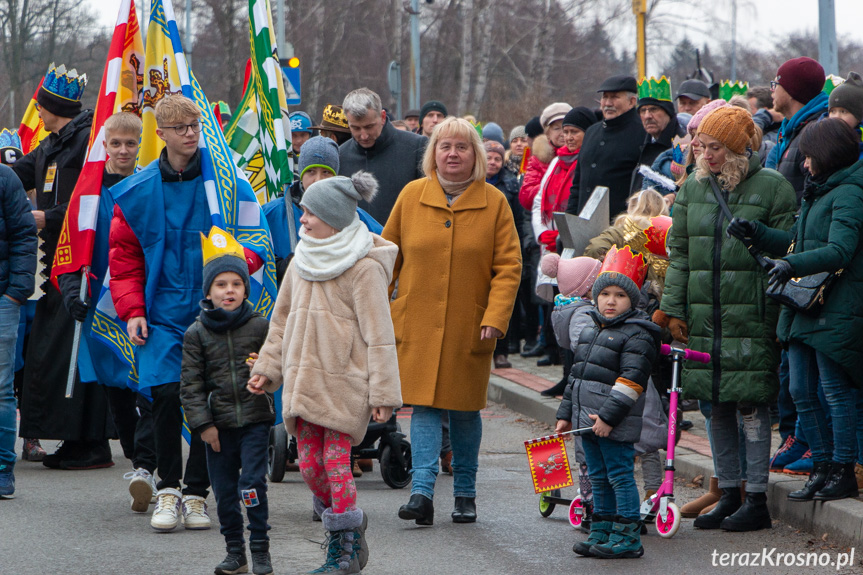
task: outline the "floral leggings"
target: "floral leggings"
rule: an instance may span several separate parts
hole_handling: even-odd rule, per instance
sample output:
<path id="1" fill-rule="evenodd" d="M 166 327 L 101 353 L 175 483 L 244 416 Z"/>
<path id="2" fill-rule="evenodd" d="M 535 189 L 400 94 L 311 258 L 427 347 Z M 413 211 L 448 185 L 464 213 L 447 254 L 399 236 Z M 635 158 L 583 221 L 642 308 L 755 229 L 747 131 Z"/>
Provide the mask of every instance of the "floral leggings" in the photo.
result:
<path id="1" fill-rule="evenodd" d="M 297 422 L 299 467 L 304 480 L 315 496 L 328 508 L 337 514 L 356 509 L 356 488 L 351 469 L 350 453 L 351 448 L 349 435 L 298 419 Z"/>

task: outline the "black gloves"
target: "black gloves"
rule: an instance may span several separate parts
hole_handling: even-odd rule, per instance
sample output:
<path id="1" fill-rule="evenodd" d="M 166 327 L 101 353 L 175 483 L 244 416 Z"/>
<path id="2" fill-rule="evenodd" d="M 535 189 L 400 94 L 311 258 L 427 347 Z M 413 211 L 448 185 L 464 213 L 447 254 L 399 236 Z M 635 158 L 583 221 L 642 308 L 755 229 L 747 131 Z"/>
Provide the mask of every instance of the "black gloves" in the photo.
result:
<path id="1" fill-rule="evenodd" d="M 745 219 L 736 217 L 732 219 L 727 227 L 726 233 L 730 236 L 734 237 L 740 240 L 744 240 L 746 238 L 751 238 L 755 235 L 757 228 L 755 223 Z"/>
<path id="2" fill-rule="evenodd" d="M 778 259 L 772 260 L 767 257 L 767 261 L 773 264 L 773 266 L 768 273 L 770 284 L 778 283 L 779 284 L 784 284 L 793 277 L 793 269 L 790 263 L 783 259 Z"/>
<path id="3" fill-rule="evenodd" d="M 79 273 L 70 273 L 58 276 L 58 282 L 63 299 L 64 306 L 75 321 L 83 322 L 86 318 L 89 310 L 89 304 L 80 299 L 80 284 L 81 278 Z"/>

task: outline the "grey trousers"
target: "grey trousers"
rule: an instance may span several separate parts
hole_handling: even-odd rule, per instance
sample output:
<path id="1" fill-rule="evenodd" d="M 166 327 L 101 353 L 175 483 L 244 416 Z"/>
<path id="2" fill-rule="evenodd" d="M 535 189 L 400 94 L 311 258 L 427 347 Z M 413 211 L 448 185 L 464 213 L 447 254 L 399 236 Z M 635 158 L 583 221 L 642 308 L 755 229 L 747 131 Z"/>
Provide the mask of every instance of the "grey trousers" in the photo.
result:
<path id="1" fill-rule="evenodd" d="M 740 404 L 735 402 L 717 403 L 712 405 L 711 429 L 718 481 L 718 486 L 722 489 L 728 489 L 740 486 L 742 477 L 739 455 L 742 432 L 746 453 L 746 491 L 751 493 L 766 492 L 768 485 L 771 432 L 770 422 L 767 404 Z M 738 427 L 738 412 L 742 425 Z"/>

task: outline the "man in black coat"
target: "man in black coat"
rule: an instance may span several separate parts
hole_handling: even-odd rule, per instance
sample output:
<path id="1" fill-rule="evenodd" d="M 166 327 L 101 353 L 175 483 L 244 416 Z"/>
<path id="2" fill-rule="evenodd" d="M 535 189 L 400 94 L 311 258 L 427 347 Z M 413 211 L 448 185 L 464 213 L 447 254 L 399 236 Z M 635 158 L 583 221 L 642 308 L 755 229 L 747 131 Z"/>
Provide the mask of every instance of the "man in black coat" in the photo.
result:
<path id="1" fill-rule="evenodd" d="M 82 110 L 80 99 L 86 79 L 61 67 L 51 68 L 37 94 L 40 117 L 50 134 L 32 151 L 14 164 L 13 168 L 26 190 L 35 189 L 36 208 L 33 212 L 41 241 L 39 257 L 45 265 L 44 278 L 39 278 L 44 295 L 38 301 L 26 350 L 21 402 L 20 437 L 64 440 L 63 444 L 54 454 L 46 456 L 42 463 L 48 468 L 87 469 L 113 465 L 108 439 L 114 435 L 105 394 L 98 384 L 76 382 L 72 399 L 64 398 L 74 331 L 74 321 L 64 306 L 62 295 L 47 279 L 50 271 L 71 194 L 76 184 L 85 160 L 93 115 L 92 110 Z"/>
<path id="2" fill-rule="evenodd" d="M 592 126 L 586 131 L 573 178 L 569 201 L 566 211 L 577 215 L 587 202 L 595 187 L 604 186 L 610 189 L 610 214 L 612 218 L 626 209 L 626 202 L 631 192 L 634 172 L 640 161 L 646 134 L 636 109 L 637 97 L 637 84 L 635 78 L 628 76 L 614 76 L 604 81 L 600 87 L 603 121 Z"/>
<path id="3" fill-rule="evenodd" d="M 353 137 L 339 147 L 339 174 L 348 177 L 360 170 L 371 172 L 378 180 L 379 192 L 371 204 L 362 201 L 358 204 L 380 223 L 385 224 L 399 194 L 406 184 L 423 176 L 421 165 L 428 138 L 408 132 L 395 129 L 387 119 L 378 95 L 365 87 L 351 92 L 344 98 L 343 107 Z"/>

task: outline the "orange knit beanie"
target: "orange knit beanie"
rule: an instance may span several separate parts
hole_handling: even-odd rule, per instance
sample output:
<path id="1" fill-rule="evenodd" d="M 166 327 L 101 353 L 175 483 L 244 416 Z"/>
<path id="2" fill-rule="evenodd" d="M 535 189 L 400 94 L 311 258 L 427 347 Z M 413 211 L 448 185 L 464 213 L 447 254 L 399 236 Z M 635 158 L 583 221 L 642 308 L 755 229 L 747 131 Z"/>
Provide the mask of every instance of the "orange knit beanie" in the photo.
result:
<path id="1" fill-rule="evenodd" d="M 733 106 L 716 109 L 709 113 L 699 126 L 697 134 L 705 134 L 719 140 L 730 150 L 739 155 L 743 155 L 755 131 L 754 123 L 750 114 L 741 108 Z"/>

